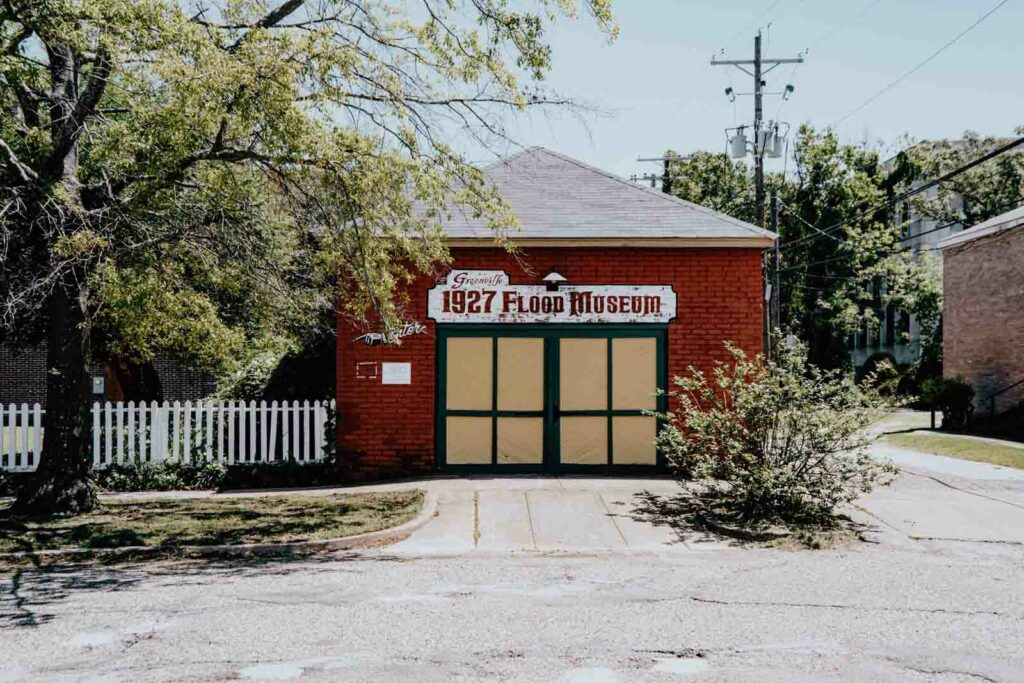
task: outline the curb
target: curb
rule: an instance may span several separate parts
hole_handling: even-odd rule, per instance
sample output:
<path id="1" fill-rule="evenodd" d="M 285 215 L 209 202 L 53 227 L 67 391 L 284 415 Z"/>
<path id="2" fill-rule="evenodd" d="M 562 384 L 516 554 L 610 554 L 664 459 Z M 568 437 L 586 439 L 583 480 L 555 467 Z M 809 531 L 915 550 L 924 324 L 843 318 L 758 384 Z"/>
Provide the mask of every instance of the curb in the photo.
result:
<path id="1" fill-rule="evenodd" d="M 435 516 L 437 509 L 437 493 L 424 491 L 423 507 L 415 518 L 398 526 L 346 537 L 295 542 L 176 546 L 128 546 L 113 548 L 73 548 L 7 553 L 0 553 L 0 560 L 14 560 L 30 558 L 67 557 L 71 556 L 82 559 L 115 557 L 122 556 L 140 557 L 157 556 L 200 558 L 263 556 L 298 556 L 330 551 L 351 549 L 360 547 L 390 544 L 403 539 Z"/>

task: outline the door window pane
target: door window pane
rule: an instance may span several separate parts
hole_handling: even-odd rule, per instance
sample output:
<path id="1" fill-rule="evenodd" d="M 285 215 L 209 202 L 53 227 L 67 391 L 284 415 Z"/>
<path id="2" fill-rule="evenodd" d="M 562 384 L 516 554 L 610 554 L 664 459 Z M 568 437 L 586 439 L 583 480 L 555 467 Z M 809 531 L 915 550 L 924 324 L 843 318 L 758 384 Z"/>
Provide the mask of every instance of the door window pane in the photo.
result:
<path id="1" fill-rule="evenodd" d="M 491 425 L 492 421 L 490 417 L 479 417 L 447 416 L 446 421 L 446 464 L 491 464 Z"/>
<path id="2" fill-rule="evenodd" d="M 656 408 L 657 374 L 657 346 L 655 338 L 617 338 L 612 340 L 613 394 L 613 408 L 619 410 L 652 410 Z"/>
<path id="3" fill-rule="evenodd" d="M 492 338 L 452 337 L 447 340 L 447 371 L 446 404 L 448 410 L 490 410 L 492 406 Z"/>
<path id="4" fill-rule="evenodd" d="M 543 411 L 544 357 L 544 340 L 540 338 L 498 338 L 498 410 Z"/>
<path id="5" fill-rule="evenodd" d="M 652 416 L 618 416 L 613 418 L 612 426 L 613 430 L 613 464 L 622 465 L 628 464 L 647 465 L 656 465 L 656 449 L 655 445 L 656 431 L 656 418 Z"/>
<path id="6" fill-rule="evenodd" d="M 543 418 L 517 417 L 497 418 L 497 441 L 498 463 L 541 464 L 543 460 L 543 443 L 544 429 Z"/>
<path id="7" fill-rule="evenodd" d="M 561 338 L 560 343 L 559 369 L 560 383 L 560 410 L 607 410 L 607 340 L 602 338 L 594 339 Z"/>
<path id="8" fill-rule="evenodd" d="M 607 464 L 607 417 L 599 416 L 567 416 L 560 419 L 560 459 L 563 464 Z"/>

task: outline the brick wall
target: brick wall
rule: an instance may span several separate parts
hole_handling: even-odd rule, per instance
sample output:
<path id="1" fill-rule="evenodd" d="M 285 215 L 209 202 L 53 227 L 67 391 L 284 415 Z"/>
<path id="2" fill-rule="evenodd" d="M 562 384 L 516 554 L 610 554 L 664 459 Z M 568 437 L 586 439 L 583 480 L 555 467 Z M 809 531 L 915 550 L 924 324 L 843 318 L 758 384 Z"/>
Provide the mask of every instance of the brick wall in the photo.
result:
<path id="1" fill-rule="evenodd" d="M 974 387 L 976 394 L 976 409 L 979 414 L 987 414 L 990 408 L 985 396 L 1024 378 L 1024 227 L 1018 227 L 987 237 L 983 237 L 946 250 L 943 255 L 944 298 L 943 313 L 943 364 L 945 377 L 961 376 Z M 996 414 L 1009 409 L 1024 401 L 1024 385 L 996 397 Z"/>
<path id="2" fill-rule="evenodd" d="M 0 345 L 0 404 L 19 403 L 45 403 L 46 352 L 44 347 L 32 347 L 21 349 L 14 349 Z"/>
<path id="3" fill-rule="evenodd" d="M 0 345 L 0 404 L 19 403 L 39 403 L 45 406 L 46 356 L 46 345 L 16 349 Z M 209 373 L 181 366 L 167 358 L 157 358 L 154 362 L 154 367 L 159 377 L 164 400 L 171 401 L 196 400 L 207 396 L 216 389 L 216 381 Z M 95 364 L 89 373 L 94 377 L 104 377 L 104 367 Z"/>
<path id="4" fill-rule="evenodd" d="M 668 332 L 668 375 L 683 374 L 689 364 L 708 369 L 715 360 L 727 357 L 722 344 L 726 339 L 753 353 L 762 350 L 762 283 L 760 250 L 754 249 L 560 249 L 529 249 L 520 254 L 521 264 L 498 249 L 453 249 L 455 269 L 505 269 L 514 284 L 535 284 L 553 269 L 575 283 L 674 285 L 679 311 Z M 426 291 L 434 282 L 426 277 L 410 290 L 408 318 L 426 324 L 427 332 L 406 338 L 400 346 L 371 346 L 351 341 L 366 331 L 341 318 L 338 324 L 337 390 L 339 450 L 356 478 L 418 474 L 434 467 L 434 422 L 435 324 L 427 319 Z M 357 364 L 385 362 L 410 362 L 413 368 L 411 385 L 382 385 L 380 378 L 357 378 Z"/>

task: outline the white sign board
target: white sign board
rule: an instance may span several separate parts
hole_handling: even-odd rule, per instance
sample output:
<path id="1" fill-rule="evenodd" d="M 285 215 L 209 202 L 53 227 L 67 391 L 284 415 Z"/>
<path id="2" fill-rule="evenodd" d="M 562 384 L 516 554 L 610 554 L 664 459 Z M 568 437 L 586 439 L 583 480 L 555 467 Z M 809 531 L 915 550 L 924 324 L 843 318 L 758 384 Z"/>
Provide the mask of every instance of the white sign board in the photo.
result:
<path id="1" fill-rule="evenodd" d="M 448 274 L 446 280 L 428 291 L 428 317 L 440 323 L 667 323 L 676 316 L 676 296 L 670 285 L 560 285 L 557 290 L 549 290 L 546 285 L 512 285 L 506 272 L 489 270 L 456 270 Z"/>
<path id="2" fill-rule="evenodd" d="M 382 384 L 401 385 L 406 385 L 411 384 L 411 363 L 399 363 L 385 362 L 381 364 L 381 370 Z"/>

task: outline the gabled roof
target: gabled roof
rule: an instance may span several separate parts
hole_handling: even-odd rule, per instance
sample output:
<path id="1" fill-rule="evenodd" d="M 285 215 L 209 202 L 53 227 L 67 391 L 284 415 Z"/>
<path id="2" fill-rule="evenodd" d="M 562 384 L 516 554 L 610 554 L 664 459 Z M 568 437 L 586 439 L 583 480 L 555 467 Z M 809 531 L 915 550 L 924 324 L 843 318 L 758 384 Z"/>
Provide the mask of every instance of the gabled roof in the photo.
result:
<path id="1" fill-rule="evenodd" d="M 1005 213 L 988 219 L 972 227 L 945 239 L 939 243 L 938 247 L 943 250 L 958 245 L 1024 225 L 1024 204 Z"/>
<path id="2" fill-rule="evenodd" d="M 517 217 L 520 229 L 508 235 L 514 242 L 593 241 L 601 243 L 665 245 L 687 243 L 696 246 L 769 246 L 775 237 L 774 233 L 721 213 L 646 187 L 541 147 L 532 147 L 483 169 L 486 179 L 495 186 Z M 494 235 L 483 219 L 456 208 L 444 226 L 450 241 L 493 240 Z"/>

